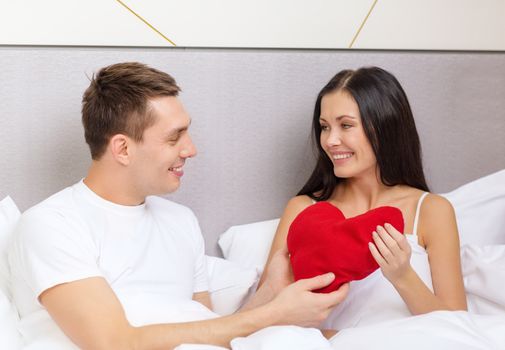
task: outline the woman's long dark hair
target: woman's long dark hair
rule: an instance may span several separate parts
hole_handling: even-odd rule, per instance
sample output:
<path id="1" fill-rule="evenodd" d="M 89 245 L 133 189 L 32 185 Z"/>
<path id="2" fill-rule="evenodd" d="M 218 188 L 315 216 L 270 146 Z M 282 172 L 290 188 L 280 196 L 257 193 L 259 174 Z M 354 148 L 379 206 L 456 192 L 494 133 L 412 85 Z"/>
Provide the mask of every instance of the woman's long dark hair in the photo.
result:
<path id="1" fill-rule="evenodd" d="M 338 183 L 343 180 L 334 175 L 333 164 L 322 147 L 320 141 L 321 129 L 320 125 L 321 101 L 326 94 L 340 90 L 348 92 L 354 99 L 358 106 L 365 134 L 370 142 L 377 161 L 382 183 L 388 186 L 403 184 L 429 192 L 423 170 L 421 156 L 421 147 L 412 112 L 406 94 L 397 80 L 392 74 L 378 67 L 365 67 L 357 70 L 344 70 L 335 75 L 319 93 L 316 101 L 313 118 L 313 141 L 318 154 L 318 159 L 315 167 L 308 181 L 297 195 L 307 195 L 315 200 L 320 201 L 329 199 Z"/>

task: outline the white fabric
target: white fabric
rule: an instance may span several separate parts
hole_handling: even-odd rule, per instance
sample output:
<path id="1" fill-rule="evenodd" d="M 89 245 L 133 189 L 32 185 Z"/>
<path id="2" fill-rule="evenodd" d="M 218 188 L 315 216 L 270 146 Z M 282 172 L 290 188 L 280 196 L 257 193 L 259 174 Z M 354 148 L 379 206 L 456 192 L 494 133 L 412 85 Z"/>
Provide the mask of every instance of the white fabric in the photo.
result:
<path id="1" fill-rule="evenodd" d="M 417 231 L 420 213 L 420 208 L 425 198 L 429 193 L 428 192 L 424 192 L 420 197 L 417 204 L 414 221 L 413 226 L 412 234 L 415 235 L 417 235 Z"/>
<path id="2" fill-rule="evenodd" d="M 505 245 L 485 246 L 467 246 L 462 247 L 461 254 L 462 270 L 466 293 L 467 294 L 468 310 L 475 313 L 484 314 L 498 314 L 505 315 L 505 293 L 502 291 L 505 286 Z M 503 230 L 505 235 L 505 226 Z"/>
<path id="3" fill-rule="evenodd" d="M 12 232 L 20 216 L 19 210 L 12 199 L 7 196 L 0 203 L 0 291 L 4 293 L 8 296 L 10 296 L 8 285 L 9 281 L 9 273 L 7 261 L 7 246 L 11 238 Z"/>
<path id="4" fill-rule="evenodd" d="M 457 312 L 440 311 L 418 316 L 376 324 L 371 326 L 347 329 L 341 331 L 329 341 L 334 349 L 373 350 L 402 350 L 406 349 L 413 350 L 439 349 L 450 350 L 497 350 L 505 348 L 505 316 L 490 316 L 474 315 L 463 311 Z"/>
<path id="5" fill-rule="evenodd" d="M 312 328 L 305 328 L 294 326 L 273 326 L 258 331 L 247 337 L 234 338 L 231 342 L 231 346 L 233 350 L 272 350 L 287 349 L 294 350 L 298 349 L 302 350 L 316 350 L 331 349 L 329 341 L 324 338 L 319 330 Z"/>
<path id="6" fill-rule="evenodd" d="M 18 208 L 10 197 L 5 197 L 0 203 L 0 349 L 17 349 L 21 343 L 20 336 L 17 330 L 18 319 L 18 315 L 16 310 L 11 302 L 11 298 L 9 284 L 9 271 L 7 267 L 7 254 L 6 249 L 14 227 L 18 220 L 20 215 Z"/>
<path id="7" fill-rule="evenodd" d="M 259 279 L 260 274 L 255 268 L 246 268 L 231 261 L 216 257 L 211 256 L 207 256 L 207 264 L 209 280 L 209 291 L 214 313 L 222 315 L 228 315 L 233 313 L 238 310 L 240 306 L 244 304 L 246 300 L 255 290 L 256 283 Z"/>
<path id="8" fill-rule="evenodd" d="M 275 232 L 280 219 L 274 219 L 272 220 L 264 221 L 241 225 L 233 226 L 221 235 L 218 243 L 223 253 L 223 256 L 228 260 L 233 261 L 245 267 L 250 267 L 257 268 L 261 271 L 266 263 Z"/>
<path id="9" fill-rule="evenodd" d="M 298 350 L 340 350 L 344 349 L 361 350 L 425 350 L 429 349 L 438 350 L 503 350 L 505 346 L 505 316 L 477 315 L 461 311 L 457 312 L 439 311 L 417 316 L 412 316 L 404 319 L 385 322 L 363 327 L 346 329 L 339 332 L 328 341 L 322 335 L 318 330 L 311 328 L 303 328 L 292 326 L 268 327 L 247 337 L 237 338 L 231 341 L 231 350 L 277 350 L 281 349 Z M 202 345 L 182 345 L 175 350 L 211 350 L 224 349 L 219 347 Z"/>
<path id="10" fill-rule="evenodd" d="M 497 244 L 505 244 L 505 233 L 503 229 L 505 226 L 505 169 L 492 174 L 478 179 L 443 195 L 451 202 L 455 210 L 460 238 L 461 245 L 478 245 L 483 246 Z"/>
<path id="11" fill-rule="evenodd" d="M 12 274 L 12 289 L 15 302 L 21 315 L 20 330 L 28 343 L 50 334 L 63 339 L 62 333 L 36 298 L 45 290 L 59 284 L 95 276 L 105 278 L 123 305 L 127 317 L 131 324 L 140 325 L 148 323 L 186 321 L 215 317 L 214 313 L 192 299 L 193 293 L 208 290 L 207 273 L 204 254 L 204 244 L 196 218 L 188 208 L 157 197 L 148 197 L 143 205 L 129 207 L 118 205 L 105 200 L 94 193 L 82 181 L 65 189 L 25 212 L 20 219 L 9 255 Z"/>

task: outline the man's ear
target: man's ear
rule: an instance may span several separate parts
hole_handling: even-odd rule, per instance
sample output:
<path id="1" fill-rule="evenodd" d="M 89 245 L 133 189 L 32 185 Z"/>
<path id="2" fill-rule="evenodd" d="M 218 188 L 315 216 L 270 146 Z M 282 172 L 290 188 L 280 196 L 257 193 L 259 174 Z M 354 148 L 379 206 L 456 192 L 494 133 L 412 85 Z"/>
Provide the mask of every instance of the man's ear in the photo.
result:
<path id="1" fill-rule="evenodd" d="M 111 154 L 113 158 L 121 164 L 125 166 L 129 164 L 130 162 L 129 146 L 131 145 L 131 141 L 129 137 L 125 135 L 121 134 L 117 134 L 110 138 L 109 145 Z"/>

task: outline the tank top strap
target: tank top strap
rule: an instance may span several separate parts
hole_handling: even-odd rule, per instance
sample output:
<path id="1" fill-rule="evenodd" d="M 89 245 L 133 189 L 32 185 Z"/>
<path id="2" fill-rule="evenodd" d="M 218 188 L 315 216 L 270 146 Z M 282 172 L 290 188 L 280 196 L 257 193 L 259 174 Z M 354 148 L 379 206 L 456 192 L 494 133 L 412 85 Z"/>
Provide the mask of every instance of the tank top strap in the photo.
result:
<path id="1" fill-rule="evenodd" d="M 420 197 L 418 201 L 415 215 L 413 227 L 413 231 L 412 233 L 413 235 L 417 235 L 417 230 L 420 212 L 420 208 L 424 199 L 430 193 L 428 192 L 424 192 Z"/>

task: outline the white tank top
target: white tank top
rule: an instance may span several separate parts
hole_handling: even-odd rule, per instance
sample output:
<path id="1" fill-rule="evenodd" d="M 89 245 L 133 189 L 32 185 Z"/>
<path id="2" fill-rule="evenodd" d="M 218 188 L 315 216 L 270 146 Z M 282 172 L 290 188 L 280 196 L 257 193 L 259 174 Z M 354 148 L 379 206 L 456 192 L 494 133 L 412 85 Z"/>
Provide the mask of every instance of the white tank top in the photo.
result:
<path id="1" fill-rule="evenodd" d="M 380 269 L 362 280 L 350 282 L 350 289 L 347 298 L 332 311 L 327 320 L 323 322 L 322 329 L 331 329 L 340 330 L 346 328 L 362 326 L 372 324 L 383 321 L 407 317 L 411 315 L 405 303 L 391 283 L 384 277 Z M 412 249 L 411 262 L 412 267 L 429 289 L 433 291 L 430 267 L 427 254 L 425 250 L 418 242 L 417 230 L 420 208 L 422 202 L 428 193 L 424 192 L 420 198 L 417 205 L 413 228 L 413 233 L 405 235 Z"/>

